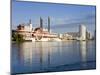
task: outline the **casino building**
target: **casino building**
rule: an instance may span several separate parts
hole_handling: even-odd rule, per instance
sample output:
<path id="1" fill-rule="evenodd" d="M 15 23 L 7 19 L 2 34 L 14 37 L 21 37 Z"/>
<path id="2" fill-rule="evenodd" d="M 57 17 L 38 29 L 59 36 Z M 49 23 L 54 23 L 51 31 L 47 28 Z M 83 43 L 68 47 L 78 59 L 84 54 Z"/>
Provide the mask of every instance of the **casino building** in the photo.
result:
<path id="1" fill-rule="evenodd" d="M 32 25 L 32 24 L 30 19 L 28 25 L 23 24 L 19 24 L 17 27 L 16 32 L 21 35 L 23 35 L 23 39 L 25 40 L 32 41 L 44 41 L 55 40 L 59 41 L 61 39 L 58 38 L 58 34 L 54 33 L 51 33 L 50 30 L 50 19 L 48 16 L 48 28 L 47 29 L 43 28 L 43 20 L 40 16 L 40 27 L 33 28 Z"/>

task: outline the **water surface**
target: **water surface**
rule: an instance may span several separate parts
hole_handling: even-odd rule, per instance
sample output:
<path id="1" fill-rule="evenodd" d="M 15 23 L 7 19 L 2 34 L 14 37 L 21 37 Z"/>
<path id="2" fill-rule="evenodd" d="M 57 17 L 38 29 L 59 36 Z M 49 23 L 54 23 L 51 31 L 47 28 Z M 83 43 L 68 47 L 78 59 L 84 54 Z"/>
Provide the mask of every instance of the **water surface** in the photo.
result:
<path id="1" fill-rule="evenodd" d="M 96 52 L 95 41 L 80 41 L 82 42 L 78 41 L 66 41 L 62 42 L 25 42 L 20 44 L 12 43 L 12 49 L 11 53 L 12 53 L 11 63 L 11 67 L 12 73 L 28 73 L 45 72 L 62 71 L 64 71 L 78 70 L 91 69 L 95 69 L 96 67 Z"/>

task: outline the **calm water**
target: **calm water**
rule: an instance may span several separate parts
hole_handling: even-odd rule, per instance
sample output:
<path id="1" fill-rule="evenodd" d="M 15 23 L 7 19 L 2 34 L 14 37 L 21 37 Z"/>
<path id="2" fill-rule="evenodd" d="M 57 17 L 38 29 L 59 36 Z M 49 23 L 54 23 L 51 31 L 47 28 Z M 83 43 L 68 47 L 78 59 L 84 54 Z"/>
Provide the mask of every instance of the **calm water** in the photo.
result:
<path id="1" fill-rule="evenodd" d="M 90 41 L 86 42 L 85 41 L 81 42 L 77 41 L 67 41 L 65 42 L 25 42 L 20 44 L 12 43 L 12 50 L 11 67 L 12 73 L 30 73 L 43 72 L 60 71 L 65 71 L 76 70 L 91 69 L 95 69 L 96 67 L 96 50 L 95 43 L 94 41 Z"/>

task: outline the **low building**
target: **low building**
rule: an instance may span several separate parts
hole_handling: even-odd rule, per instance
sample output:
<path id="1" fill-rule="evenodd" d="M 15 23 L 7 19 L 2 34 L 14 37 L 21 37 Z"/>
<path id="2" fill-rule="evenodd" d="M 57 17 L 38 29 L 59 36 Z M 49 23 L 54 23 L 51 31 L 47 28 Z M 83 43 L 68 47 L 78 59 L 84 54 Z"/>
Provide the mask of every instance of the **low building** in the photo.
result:
<path id="1" fill-rule="evenodd" d="M 68 39 L 69 40 L 76 40 L 76 39 L 79 35 L 79 33 L 77 32 L 68 32 L 64 34 L 64 38 Z"/>

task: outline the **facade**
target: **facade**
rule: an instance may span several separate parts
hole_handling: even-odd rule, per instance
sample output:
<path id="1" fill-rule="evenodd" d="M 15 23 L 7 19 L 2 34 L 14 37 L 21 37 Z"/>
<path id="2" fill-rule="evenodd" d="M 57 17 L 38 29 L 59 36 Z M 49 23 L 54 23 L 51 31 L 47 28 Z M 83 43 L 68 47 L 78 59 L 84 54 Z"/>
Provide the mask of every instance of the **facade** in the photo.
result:
<path id="1" fill-rule="evenodd" d="M 82 25 L 80 25 L 79 28 L 79 36 L 80 40 L 86 40 L 86 26 Z"/>
<path id="2" fill-rule="evenodd" d="M 28 25 L 20 24 L 17 26 L 16 32 L 21 35 L 23 35 L 23 39 L 25 40 L 38 41 L 43 41 L 41 40 L 45 41 L 52 40 L 59 37 L 57 36 L 59 35 L 52 33 L 50 33 L 50 17 L 49 19 L 48 23 L 49 21 L 48 26 L 49 26 L 48 29 L 43 28 L 43 21 L 41 17 L 40 19 L 40 27 L 34 28 L 33 29 L 31 21 L 30 19 Z"/>
<path id="3" fill-rule="evenodd" d="M 86 39 L 90 40 L 94 38 L 93 37 L 92 34 L 88 31 L 86 33 Z"/>
<path id="4" fill-rule="evenodd" d="M 67 40 L 72 40 L 73 38 L 73 36 L 71 34 L 65 33 L 63 36 L 64 39 Z"/>

